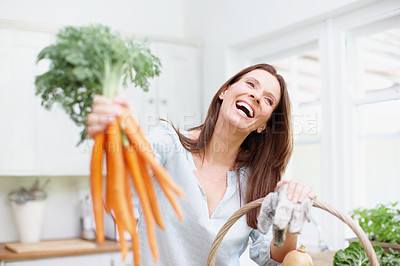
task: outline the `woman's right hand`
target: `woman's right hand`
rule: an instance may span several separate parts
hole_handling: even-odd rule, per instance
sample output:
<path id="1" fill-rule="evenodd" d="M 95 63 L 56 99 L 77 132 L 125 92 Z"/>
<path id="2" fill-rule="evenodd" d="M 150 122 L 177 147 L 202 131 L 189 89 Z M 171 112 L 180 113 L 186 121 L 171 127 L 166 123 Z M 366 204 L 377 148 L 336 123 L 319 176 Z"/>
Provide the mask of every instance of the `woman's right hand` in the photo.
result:
<path id="1" fill-rule="evenodd" d="M 129 102 L 125 96 L 118 94 L 113 100 L 101 95 L 96 95 L 93 99 L 93 103 L 91 112 L 87 115 L 87 134 L 93 138 L 97 133 L 104 132 L 108 124 L 115 120 L 118 116 L 122 114 L 123 108 L 127 108 L 129 111 L 130 107 Z"/>

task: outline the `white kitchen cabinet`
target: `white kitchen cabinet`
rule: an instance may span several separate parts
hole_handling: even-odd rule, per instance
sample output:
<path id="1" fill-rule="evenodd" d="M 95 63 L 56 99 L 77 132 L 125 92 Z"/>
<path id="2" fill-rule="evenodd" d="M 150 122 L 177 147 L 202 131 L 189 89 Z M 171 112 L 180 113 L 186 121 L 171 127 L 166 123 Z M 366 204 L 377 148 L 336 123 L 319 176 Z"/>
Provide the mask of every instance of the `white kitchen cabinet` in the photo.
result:
<path id="1" fill-rule="evenodd" d="M 51 112 L 47 111 L 40 105 L 41 99 L 35 95 L 34 78 L 39 74 L 43 73 L 47 67 L 45 62 L 36 63 L 37 56 L 41 49 L 50 44 L 54 39 L 53 33 L 43 31 L 2 28 L 0 24 L 0 117 L 2 124 L 0 147 L 0 175 L 87 175 L 89 171 L 91 141 L 87 141 L 77 148 L 80 129 L 75 125 L 60 107 L 56 103 Z M 163 67 L 161 76 L 151 80 L 151 87 L 149 93 L 144 93 L 138 88 L 130 88 L 124 92 L 132 101 L 142 127 L 145 132 L 159 117 L 173 121 L 174 125 L 185 128 L 197 125 L 200 121 L 199 58 L 198 47 L 191 45 L 161 41 L 152 41 L 152 51 L 161 59 Z"/>
<path id="2" fill-rule="evenodd" d="M 5 175 L 54 175 L 61 174 L 66 175 L 88 173 L 89 153 L 81 147 L 75 147 L 79 138 L 78 129 L 61 109 L 56 104 L 50 113 L 40 105 L 41 98 L 35 95 L 34 79 L 36 75 L 41 74 L 47 67 L 45 62 L 36 65 L 36 58 L 41 49 L 50 44 L 53 38 L 53 34 L 43 32 L 24 30 L 0 29 L 0 71 L 1 75 L 0 82 L 1 94 L 0 115 L 3 126 L 0 135 L 1 139 L 6 141 L 1 141 L 0 166 L 0 174 Z"/>

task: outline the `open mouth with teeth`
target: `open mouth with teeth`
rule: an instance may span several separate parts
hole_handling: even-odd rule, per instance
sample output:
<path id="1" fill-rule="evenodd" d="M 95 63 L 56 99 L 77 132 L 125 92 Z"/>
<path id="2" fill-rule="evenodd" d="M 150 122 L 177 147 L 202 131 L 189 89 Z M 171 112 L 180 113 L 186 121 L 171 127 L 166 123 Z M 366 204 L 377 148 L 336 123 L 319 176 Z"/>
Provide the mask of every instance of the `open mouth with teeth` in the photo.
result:
<path id="1" fill-rule="evenodd" d="M 236 108 L 244 113 L 247 117 L 252 118 L 254 117 L 254 112 L 251 106 L 246 103 L 246 102 L 239 101 L 237 102 L 236 103 Z"/>

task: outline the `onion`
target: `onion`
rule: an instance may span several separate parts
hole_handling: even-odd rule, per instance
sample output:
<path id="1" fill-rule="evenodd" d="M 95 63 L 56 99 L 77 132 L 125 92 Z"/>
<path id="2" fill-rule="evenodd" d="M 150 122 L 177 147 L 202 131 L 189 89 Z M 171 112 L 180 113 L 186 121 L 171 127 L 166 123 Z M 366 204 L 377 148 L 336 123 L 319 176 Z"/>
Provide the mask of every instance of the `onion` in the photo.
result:
<path id="1" fill-rule="evenodd" d="M 293 250 L 288 253 L 287 254 L 284 258 L 283 263 L 282 261 L 282 266 L 312 266 L 313 264 L 312 260 L 309 254 L 306 253 L 305 249 L 306 247 L 302 244 L 297 250 Z"/>

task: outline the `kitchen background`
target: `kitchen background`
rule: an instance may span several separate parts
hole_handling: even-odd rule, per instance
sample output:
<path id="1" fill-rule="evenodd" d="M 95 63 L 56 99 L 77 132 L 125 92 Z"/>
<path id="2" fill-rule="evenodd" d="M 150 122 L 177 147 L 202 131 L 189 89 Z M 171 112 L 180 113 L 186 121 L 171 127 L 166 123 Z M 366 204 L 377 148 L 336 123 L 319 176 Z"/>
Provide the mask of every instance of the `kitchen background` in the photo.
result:
<path id="1" fill-rule="evenodd" d="M 38 178 L 42 183 L 49 178 L 48 197 L 42 229 L 42 239 L 72 238 L 80 236 L 79 217 L 79 202 L 89 193 L 88 176 L 91 141 L 77 147 L 80 131 L 57 106 L 50 113 L 41 107 L 39 97 L 34 95 L 34 77 L 46 69 L 46 64 L 36 64 L 35 59 L 39 51 L 54 40 L 54 34 L 61 26 L 72 25 L 105 24 L 127 36 L 148 37 L 152 40 L 152 51 L 162 59 L 163 68 L 162 75 L 152 81 L 150 92 L 145 94 L 135 88 L 130 88 L 125 92 L 131 99 L 145 132 L 161 115 L 183 128 L 199 124 L 202 120 L 213 94 L 226 79 L 243 67 L 258 62 L 274 63 L 287 80 L 293 106 L 295 145 L 294 154 L 285 178 L 294 178 L 312 185 L 321 199 L 347 213 L 356 207 L 373 207 L 377 204 L 399 201 L 400 169 L 400 2 L 396 0 L 343 0 L 331 1 L 303 0 L 266 1 L 254 0 L 215 1 L 175 0 L 117 0 L 53 1 L 1 0 L 0 5 L 0 119 L 2 123 L 0 134 L 0 242 L 18 241 L 18 236 L 7 193 L 22 186 L 28 187 Z M 309 247 L 318 249 L 318 241 L 322 240 L 333 249 L 346 247 L 345 239 L 353 235 L 342 222 L 328 214 L 313 209 L 315 221 L 306 226 L 301 238 Z"/>

